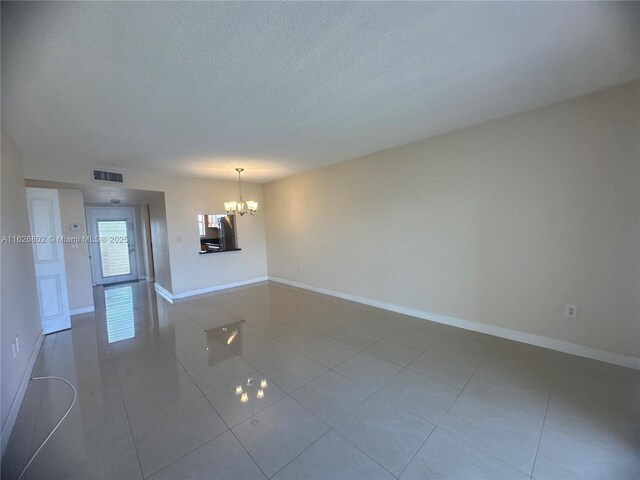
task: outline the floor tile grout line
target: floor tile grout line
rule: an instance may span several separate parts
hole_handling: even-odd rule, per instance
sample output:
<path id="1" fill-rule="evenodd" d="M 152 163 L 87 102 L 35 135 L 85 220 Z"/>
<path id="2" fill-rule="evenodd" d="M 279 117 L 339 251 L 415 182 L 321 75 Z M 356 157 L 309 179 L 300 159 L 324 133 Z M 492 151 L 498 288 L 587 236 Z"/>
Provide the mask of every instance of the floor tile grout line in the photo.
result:
<path id="1" fill-rule="evenodd" d="M 393 477 L 397 479 L 400 477 L 391 472 L 378 461 L 376 460 L 361 448 L 346 437 L 332 426 L 330 431 L 333 431 L 368 458 Z"/>
<path id="2" fill-rule="evenodd" d="M 502 459 L 478 446 L 459 436 L 461 435 L 449 430 L 445 427 L 437 424 L 434 430 L 439 429 L 456 438 L 458 442 L 460 442 L 468 446 L 480 451 L 486 455 L 491 457 L 498 462 L 511 468 L 517 471 L 523 475 L 527 477 L 531 477 L 531 476 L 519 468 Z"/>
<path id="3" fill-rule="evenodd" d="M 479 450 L 485 454 L 492 457 L 501 463 L 506 465 L 521 473 L 526 476 L 531 476 L 528 474 L 518 467 L 515 466 L 505 460 L 498 457 L 494 454 L 477 445 L 472 443 L 465 439 L 460 437 L 460 435 L 450 430 L 446 427 L 439 424 L 435 427 L 440 429 L 455 437 L 460 441 L 474 448 Z"/>
<path id="4" fill-rule="evenodd" d="M 373 343 L 361 349 L 349 357 L 333 367 L 328 367 L 301 352 L 298 352 L 305 356 L 315 361 L 326 368 L 328 368 L 328 370 L 310 380 L 304 384 L 297 388 L 291 391 L 290 394 L 295 392 L 299 390 L 308 384 L 312 382 L 330 371 L 351 382 L 355 382 L 355 381 L 347 377 L 336 370 L 335 369 L 352 358 L 359 354 L 364 352 L 369 354 L 373 356 L 370 352 L 366 352 L 366 348 L 378 342 Z M 402 366 L 387 359 L 376 356 L 376 358 L 389 362 L 400 368 L 400 371 L 395 374 L 387 381 L 381 386 L 377 389 L 368 397 L 356 406 L 359 406 L 384 387 L 388 383 L 401 373 L 406 370 L 419 374 L 425 377 L 444 384 L 452 388 L 460 389 L 456 387 L 451 386 L 440 381 L 411 370 L 406 367 Z M 274 365 L 272 364 L 266 366 Z M 413 415 L 420 416 L 415 414 Z"/>
<path id="5" fill-rule="evenodd" d="M 556 381 L 552 381 L 549 391 L 547 395 L 547 401 L 545 411 L 543 418 L 540 434 L 537 445 L 533 464 L 531 470 L 530 476 L 532 477 L 535 470 L 536 465 L 542 439 L 544 432 L 548 412 L 553 390 Z"/>
<path id="6" fill-rule="evenodd" d="M 203 444 L 186 453 L 182 456 L 170 464 L 164 467 L 160 470 L 158 472 L 154 472 L 153 475 L 175 463 L 181 460 L 192 453 L 206 445 L 212 441 L 223 435 L 228 431 L 232 433 L 238 442 L 263 474 L 264 476 L 264 473 L 261 468 L 237 437 L 233 431 L 233 430 L 224 419 L 223 417 L 215 407 L 207 396 L 207 394 L 204 394 L 201 388 L 194 382 L 199 391 L 201 392 L 202 396 L 197 399 L 204 398 L 228 429 L 216 436 L 215 436 Z M 234 382 L 231 382 L 224 387 L 229 385 Z"/>
<path id="7" fill-rule="evenodd" d="M 350 356 L 333 367 L 329 367 L 329 366 L 323 364 L 317 360 L 314 359 L 310 356 L 302 351 L 298 350 L 297 351 L 297 352 L 309 359 L 321 365 L 326 368 L 331 370 L 336 367 L 347 361 L 364 350 L 360 350 Z M 313 342 L 313 343 L 317 343 L 320 341 L 331 337 L 325 337 L 317 342 Z"/>
<path id="8" fill-rule="evenodd" d="M 316 360 L 307 354 L 301 351 L 299 351 L 299 353 L 321 365 L 330 370 L 332 370 L 343 363 L 349 360 L 355 356 L 363 351 L 364 350 L 359 350 L 342 361 L 333 367 L 330 367 Z M 327 338 L 332 338 L 330 337 L 324 337 Z"/>
<path id="9" fill-rule="evenodd" d="M 473 374 L 461 389 L 457 387 L 452 386 L 452 388 L 460 389 L 460 394 L 464 393 L 464 391 L 469 384 L 473 379 L 478 371 L 487 364 L 487 360 L 483 360 L 480 364 L 475 370 Z M 511 407 L 503 407 L 504 409 L 509 411 L 519 416 L 525 417 L 531 420 L 536 420 L 535 416 L 528 414 L 522 413 L 516 409 Z M 486 400 L 479 399 L 478 401 L 487 404 L 491 404 Z M 445 383 L 440 380 L 434 379 L 443 383 Z M 546 408 L 544 416 L 546 418 Z M 411 370 L 415 373 L 421 373 Z M 426 377 L 432 379 L 432 377 Z M 454 405 L 452 404 L 450 408 Z M 421 375 L 425 376 L 424 374 Z"/>
<path id="10" fill-rule="evenodd" d="M 274 474 L 270 476 L 265 476 L 269 479 L 273 478 L 277 475 L 289 465 L 302 455 L 315 444 L 319 441 L 330 432 L 333 430 L 329 425 L 329 428 L 300 452 L 300 453 L 295 456 L 278 470 Z"/>
<path id="11" fill-rule="evenodd" d="M 379 392 L 383 388 L 402 372 L 402 369 L 394 375 L 385 382 L 377 389 L 362 401 L 356 405 L 352 410 L 351 408 L 349 414 L 353 412 L 361 406 Z M 395 475 L 377 461 L 370 456 L 360 448 L 342 434 L 342 433 L 335 429 L 335 425 L 330 425 L 332 431 L 333 430 L 348 442 L 377 464 L 395 478 L 399 477 Z M 408 411 L 402 407 L 398 406 L 400 408 L 408 412 Z M 408 413 L 416 415 L 411 412 Z M 341 417 L 347 416 L 346 414 Z"/>
<path id="12" fill-rule="evenodd" d="M 476 374 L 485 363 L 483 360 L 478 366 L 473 373 L 466 382 L 462 388 L 453 387 L 452 385 L 444 384 L 459 390 L 457 395 L 455 399 L 451 402 L 447 408 L 447 410 L 443 413 L 435 424 L 435 428 L 430 432 L 429 437 L 439 428 L 443 429 L 453 435 L 457 437 L 457 435 L 450 431 L 446 428 L 441 426 L 440 424 L 444 418 L 455 404 L 471 381 Z M 503 463 L 521 472 L 526 475 L 526 473 L 517 468 L 492 454 L 482 449 L 478 449 L 480 450 L 488 455 L 489 455 Z M 462 439 L 459 440 L 463 442 L 476 448 L 479 448 L 474 445 Z M 412 371 L 412 372 L 420 374 L 420 372 L 415 372 L 407 367 L 406 370 Z M 432 379 L 433 378 L 425 375 L 422 375 L 428 378 Z M 408 463 L 403 472 L 403 473 L 409 465 Z M 442 382 L 440 380 L 434 379 L 434 380 Z M 413 461 L 413 460 L 415 456 L 410 460 Z M 428 438 L 423 444 L 427 442 Z M 418 450 L 417 455 L 420 450 Z"/>
<path id="13" fill-rule="evenodd" d="M 129 426 L 129 432 L 136 456 L 138 463 L 139 471 L 140 469 L 141 478 L 146 478 L 143 471 L 139 453 L 135 438 L 133 431 L 133 428 L 125 400 L 119 373 L 114 363 L 114 369 L 120 393 L 120 398 L 121 398 L 127 419 L 127 422 Z M 96 326 L 97 329 L 97 323 Z"/>
<path id="14" fill-rule="evenodd" d="M 319 364 L 328 369 L 321 374 L 306 382 L 302 385 L 293 390 L 286 394 L 290 395 L 301 389 L 310 383 L 314 381 L 324 375 L 330 371 L 342 377 L 351 382 L 355 381 L 340 373 L 334 369 L 360 353 L 361 353 L 365 350 L 360 350 L 334 367 L 332 368 L 326 366 L 317 361 L 315 362 Z M 309 357 L 307 357 L 303 352 L 298 352 L 310 359 L 316 361 Z M 266 365 L 268 366 L 274 365 L 272 364 Z M 262 373 L 264 373 L 260 370 L 257 370 Z M 282 389 L 281 385 L 278 387 Z M 266 367 L 261 367 L 264 368 Z M 385 384 L 386 386 L 386 381 Z"/>
<path id="15" fill-rule="evenodd" d="M 237 376 L 234 380 L 214 389 L 203 395 L 203 396 L 207 397 L 206 396 L 218 391 L 229 386 L 229 385 L 233 384 L 238 377 Z M 190 378 L 196 386 L 202 393 L 203 391 L 202 389 L 195 380 L 189 373 L 190 372 L 185 372 L 190 375 L 189 376 Z M 252 366 L 254 365 L 249 364 L 249 366 L 251 366 L 253 370 L 251 371 L 260 371 L 254 367 Z M 199 368 L 201 367 L 196 367 Z"/>
<path id="16" fill-rule="evenodd" d="M 145 477 L 143 473 L 143 479 L 145 480 L 159 473 L 167 468 L 171 466 L 193 453 L 197 450 L 207 445 L 218 438 L 226 433 L 231 430 L 229 428 L 223 432 L 216 435 L 183 455 L 182 455 L 174 461 L 153 472 L 146 476 Z"/>
<path id="17" fill-rule="evenodd" d="M 471 381 L 479 369 L 480 369 L 481 365 L 479 365 L 471 376 L 467 381 L 463 387 L 459 389 L 459 393 L 440 418 L 438 422 L 438 423 L 435 424 L 438 425 L 444 418 L 460 397 L 467 386 Z"/>
<path id="18" fill-rule="evenodd" d="M 373 461 L 386 471 L 388 470 L 371 457 L 365 452 L 346 438 L 331 425 L 317 415 L 307 407 L 290 394 L 285 395 L 289 397 L 296 403 L 309 412 L 310 414 L 328 427 L 328 430 L 311 444 L 287 463 L 283 468 L 294 460 L 315 443 L 322 437 L 332 430 L 339 435 Z M 362 402 L 355 407 L 350 411 L 353 412 L 357 408 L 364 402 Z M 279 473 L 280 470 L 274 474 L 271 478 Z M 389 472 L 392 476 L 397 477 L 390 472 Z M 368 400 L 369 396 L 365 401 Z"/>
<path id="19" fill-rule="evenodd" d="M 425 421 L 437 426 L 441 419 L 443 418 L 444 414 L 440 415 L 436 421 L 432 419 L 424 417 L 423 414 L 415 412 L 407 407 L 402 405 L 397 401 L 384 395 L 381 391 L 380 393 L 383 397 L 390 402 L 420 418 Z M 447 409 L 448 410 L 455 400 L 455 398 Z M 403 370 L 398 374 L 402 374 L 405 370 Z M 410 370 L 406 370 L 413 373 L 417 373 Z M 454 388 L 453 386 L 449 388 Z"/>
<path id="20" fill-rule="evenodd" d="M 432 435 L 436 430 L 438 428 L 435 424 L 434 427 L 429 434 L 426 439 L 425 439 L 409 461 L 404 467 L 400 473 L 397 477 L 398 478 L 402 477 L 402 476 L 406 470 L 420 452 L 427 442 Z"/>
<path id="21" fill-rule="evenodd" d="M 329 425 L 323 420 L 301 403 L 285 391 L 281 389 L 285 394 L 284 396 L 268 406 L 258 412 L 256 412 L 252 415 L 246 419 L 245 419 L 230 429 L 238 441 L 245 449 L 254 462 L 260 469 L 265 476 L 266 478 L 270 478 L 276 475 L 279 471 L 275 473 L 270 477 L 264 472 L 257 462 L 246 449 L 240 440 L 235 434 L 235 432 L 233 432 L 233 428 L 236 428 L 237 426 L 250 420 L 254 417 L 259 413 L 279 403 L 284 399 L 288 397 L 294 402 L 302 408 L 306 410 L 309 414 L 328 427 L 328 432 L 331 428 L 331 426 Z M 316 439 L 312 444 L 313 443 L 319 439 Z M 324 436 L 325 432 L 321 437 Z M 295 458 L 300 455 L 297 455 Z M 287 466 L 289 462 L 288 461 Z"/>
<path id="22" fill-rule="evenodd" d="M 356 410 L 358 408 L 370 399 L 379 392 L 388 384 L 402 372 L 403 371 L 402 369 L 399 371 L 394 375 L 390 378 L 361 403 L 356 406 Z M 408 412 L 404 407 L 397 406 L 400 408 Z M 351 412 L 355 411 L 355 409 L 354 408 Z M 416 415 L 411 412 L 408 413 L 410 413 L 414 415 Z"/>
<path id="23" fill-rule="evenodd" d="M 340 374 L 333 369 L 360 353 L 364 351 L 368 347 L 364 347 L 349 357 L 333 367 L 329 367 L 319 362 L 303 352 L 299 350 L 294 348 L 295 352 L 286 357 L 289 358 L 297 353 L 298 353 L 320 365 L 328 369 L 327 371 L 332 370 L 336 373 Z M 259 371 L 264 374 L 263 369 L 274 365 L 283 360 L 278 360 L 264 365 L 260 367 L 258 367 L 247 360 L 243 358 L 243 360 L 251 365 L 255 370 Z M 328 372 L 325 371 L 321 374 L 315 377 L 299 387 L 293 390 L 289 393 L 292 393 L 309 383 L 323 375 Z M 317 343 L 327 338 L 333 338 L 328 336 L 324 336 L 323 338 L 311 343 L 313 344 Z M 358 348 L 351 345 L 350 346 L 354 348 Z M 283 388 L 278 385 L 281 389 Z M 241 358 L 243 357 L 239 355 Z"/>
<path id="24" fill-rule="evenodd" d="M 282 399 L 289 395 L 286 391 L 282 389 L 279 385 L 271 380 L 271 378 L 265 375 L 259 369 L 255 369 L 247 374 L 235 378 L 237 379 L 229 383 L 224 386 L 210 392 L 204 395 L 211 404 L 216 411 L 218 411 L 210 400 L 209 396 L 215 393 L 220 392 L 230 386 L 238 383 L 237 380 L 242 379 L 253 374 L 255 372 L 259 373 L 266 379 L 274 383 L 276 387 L 284 393 L 282 397 L 270 404 L 269 404 L 258 410 L 253 409 L 253 414 L 228 428 L 234 428 L 241 423 L 263 411 L 279 402 Z M 228 425 L 226 421 L 224 422 Z"/>
<path id="25" fill-rule="evenodd" d="M 383 340 L 387 338 L 391 338 L 391 335 L 385 335 L 383 338 L 365 348 L 363 351 L 379 358 L 387 361 L 403 368 L 406 368 L 429 349 L 429 347 L 427 347 L 418 354 L 415 358 L 405 365 L 400 364 L 396 362 L 373 352 L 368 351 L 369 348 Z"/>
<path id="26" fill-rule="evenodd" d="M 297 405 L 298 405 L 305 410 L 312 416 L 327 427 L 328 427 L 327 431 L 322 434 L 319 438 L 315 440 L 301 452 L 289 461 L 283 468 L 305 451 L 314 443 L 332 429 L 332 426 L 318 416 L 303 404 L 296 399 L 289 393 L 288 393 L 280 387 L 285 394 L 284 396 L 275 402 L 264 409 L 260 410 L 263 411 L 279 403 L 284 399 L 288 397 Z M 232 428 L 230 429 L 234 434 L 233 429 L 239 425 L 248 421 L 258 413 L 260 413 L 256 412 L 248 418 L 244 420 Z M 265 477 L 270 478 L 276 475 L 281 469 L 270 477 L 265 474 Z M 238 440 L 244 448 L 244 446 L 238 438 Z M 248 451 L 246 452 L 251 456 Z M 253 461 L 257 464 L 255 460 Z"/>
<path id="27" fill-rule="evenodd" d="M 150 423 L 170 413 L 179 408 L 183 407 L 192 403 L 202 398 L 202 394 L 201 396 L 197 397 L 186 402 L 178 404 L 170 409 L 154 416 L 137 423 L 131 423 L 132 428 L 137 428 Z M 170 380 L 178 377 L 171 377 L 163 381 Z M 126 409 L 126 402 L 123 398 L 123 402 Z M 182 373 L 181 376 L 187 373 Z M 195 384 L 192 379 L 193 384 Z"/>
<path id="28" fill-rule="evenodd" d="M 397 364 L 397 363 L 371 352 L 366 352 L 377 357 L 381 359 L 397 365 L 400 369 L 397 373 L 381 386 L 376 389 L 378 390 L 374 390 L 372 394 L 356 406 L 355 408 L 357 408 L 363 403 L 367 401 L 372 397 L 380 392 L 380 390 L 384 388 L 389 381 L 390 381 L 397 376 L 408 370 L 409 372 L 420 375 L 446 385 L 446 383 L 442 382 L 443 381 L 428 376 L 418 371 L 408 368 L 408 365 L 403 365 Z M 549 389 L 548 393 L 547 402 L 543 418 L 542 419 L 542 427 L 536 450 L 536 452 L 534 460 L 534 467 L 531 468 L 532 472 L 535 467 L 535 463 L 537 460 L 540 447 L 541 443 L 542 437 L 543 432 L 546 425 L 546 419 L 548 414 L 550 402 L 551 397 L 554 384 L 555 383 L 551 382 L 551 386 Z M 458 389 L 459 391 L 454 400 L 449 406 L 444 414 L 449 413 L 449 412 L 453 406 L 458 400 L 463 391 L 466 391 L 466 389 L 471 381 L 475 378 L 478 372 L 482 367 L 484 365 L 491 362 L 489 360 L 485 360 L 481 362 L 473 373 L 472 375 L 462 388 L 462 389 L 456 388 L 458 387 L 452 387 Z M 365 351 L 373 345 L 380 342 L 385 338 L 391 337 L 392 335 L 391 333 L 387 333 L 381 338 L 372 344 L 366 346 L 362 348 L 352 355 L 338 364 L 337 366 L 333 368 L 329 368 L 325 365 L 323 365 L 323 366 L 328 369 L 322 374 L 320 376 L 329 371 L 333 371 L 333 372 L 350 381 L 352 381 L 346 377 L 335 370 L 333 369 L 335 368 L 339 365 L 347 361 L 354 356 L 355 356 L 359 353 Z M 322 341 L 322 339 L 330 338 L 334 338 L 335 340 L 340 341 L 340 340 L 325 333 L 321 332 L 319 332 L 311 327 L 307 327 L 319 333 L 322 335 L 322 338 L 317 340 L 317 342 Z M 121 381 L 118 374 L 118 383 L 120 391 L 120 395 L 123 402 L 124 402 L 124 391 L 122 387 Z M 300 388 L 303 388 L 304 386 L 318 378 L 319 376 L 318 376 L 308 382 L 307 382 L 302 386 L 295 390 L 290 393 L 285 393 L 285 397 L 288 396 L 292 397 L 295 400 L 292 396 L 292 394 Z M 184 368 L 184 366 L 177 357 L 176 352 L 171 351 L 172 355 L 176 357 L 177 363 L 186 371 L 182 373 L 189 373 L 189 371 Z M 427 442 L 429 437 L 433 434 L 433 431 L 435 431 L 435 428 L 444 428 L 437 425 L 440 425 L 442 417 L 440 420 L 436 422 L 436 426 L 429 435 L 423 444 L 423 445 Z M 487 452 L 484 452 L 491 456 L 495 458 L 502 463 L 506 465 L 512 466 L 508 463 L 502 460 Z M 312 360 L 316 361 L 311 357 L 307 355 L 303 352 L 299 350 L 296 349 L 296 351 L 304 356 L 309 358 Z M 131 432 L 133 427 L 132 427 L 130 419 L 128 416 L 128 412 L 126 412 L 127 414 L 127 419 L 129 426 Z M 335 431 L 339 434 L 340 433 L 335 430 L 335 427 L 329 427 L 329 430 L 323 434 L 319 438 L 323 437 L 329 431 L 333 429 Z M 208 401 L 211 405 L 211 402 L 202 391 L 198 386 L 198 389 Z M 304 307 L 303 308 L 303 309 L 296 313 L 298 313 L 300 313 L 304 311 L 313 309 L 313 307 L 312 307 L 308 309 Z M 415 457 L 415 453 L 414 456 L 410 462 L 406 465 L 400 475 L 405 471 L 407 467 Z M 167 345 L 166 341 L 161 336 L 160 338 L 162 342 L 165 346 Z M 249 322 L 246 323 L 259 331 L 260 329 L 256 327 Z M 421 355 L 430 348 L 432 347 L 428 346 L 420 355 Z M 305 327 L 308 325 L 305 325 L 300 322 L 301 323 L 294 323 L 298 325 L 305 326 Z M 267 337 L 272 338 L 274 338 L 267 334 L 268 333 L 263 332 Z M 256 367 L 249 362 L 247 362 L 251 367 L 255 368 Z M 212 406 L 212 407 L 216 413 L 218 413 L 216 408 Z M 365 326 L 360 326 L 357 328 L 361 328 L 362 329 L 367 327 Z M 585 368 L 586 370 L 586 367 L 577 366 L 576 368 Z M 533 477 L 533 473 L 532 473 L 526 476 Z M 211 441 L 218 437 L 215 437 L 208 441 Z M 140 460 L 138 456 L 138 462 L 140 466 Z M 431 422 L 429 423 L 433 423 L 430 420 L 426 419 L 425 420 Z M 316 442 L 319 439 L 316 439 L 312 444 Z M 416 414 L 419 418 L 421 416 L 414 413 L 415 416 Z M 227 427 L 231 430 L 232 430 L 228 425 L 227 423 Z M 297 314 L 295 313 L 294 313 L 290 315 L 295 315 Z M 322 303 L 327 305 L 327 302 Z M 181 374 L 180 372 L 180 374 L 176 375 L 177 377 Z M 187 455 L 192 452 L 188 452 L 190 453 L 184 454 Z M 125 404 L 125 410 L 126 408 L 126 402 Z M 410 410 L 406 410 L 412 413 Z M 598 371 L 594 369 L 593 371 Z M 219 389 L 223 388 L 225 387 L 219 387 L 221 388 Z M 135 446 L 135 441 L 134 443 L 134 448 Z M 113 359 L 110 361 L 113 362 Z M 318 362 L 319 363 L 322 365 L 322 363 Z M 258 413 L 263 410 L 260 410 Z M 55 346 L 55 342 L 54 340 L 54 344 Z M 238 440 L 236 436 L 236 440 Z M 202 447 L 198 447 L 196 448 L 200 448 Z M 255 369 L 258 370 L 259 372 L 259 369 Z M 159 382 L 162 381 L 161 379 Z M 418 453 L 420 450 L 419 448 Z M 191 376 L 188 377 L 191 378 Z M 421 448 L 423 448 L 422 445 Z M 394 403 L 396 402 L 391 402 Z M 267 408 L 269 407 L 264 407 Z M 469 442 L 464 442 L 467 443 Z"/>
<path id="29" fill-rule="evenodd" d="M 268 314 L 279 318 L 285 322 L 291 324 L 308 328 L 319 334 L 323 335 L 323 339 L 318 339 L 315 343 L 320 341 L 325 338 L 329 337 L 339 341 L 341 341 L 333 336 L 340 332 L 333 333 L 334 335 L 324 333 L 309 326 L 300 322 L 294 322 L 287 320 L 288 318 L 303 312 L 312 310 L 314 309 L 310 309 L 304 310 L 287 315 L 281 315 L 268 311 Z M 275 340 L 278 338 L 271 336 L 269 332 L 260 328 L 259 326 L 254 325 L 254 327 L 261 331 Z M 257 308 L 265 308 L 260 306 L 253 304 Z M 349 328 L 347 325 L 343 329 Z M 228 312 L 232 315 L 234 313 Z M 253 322 L 246 322 L 250 324 Z"/>
<path id="30" fill-rule="evenodd" d="M 482 448 L 475 445 L 461 438 L 456 434 L 445 427 L 441 425 L 441 423 L 450 410 L 455 404 L 464 391 L 467 386 L 475 376 L 476 374 L 485 363 L 483 360 L 478 366 L 472 375 L 467 381 L 456 397 L 456 398 L 449 406 L 444 414 L 440 418 L 436 424 L 436 428 L 440 428 L 453 435 L 461 441 L 478 449 L 488 455 L 489 455 L 502 463 L 511 467 L 525 475 L 531 476 L 519 468 L 500 458 Z"/>
<path id="31" fill-rule="evenodd" d="M 236 440 L 246 453 L 263 475 L 264 477 L 268 479 L 269 478 L 263 470 L 261 466 L 259 464 L 251 454 L 246 448 L 245 446 L 240 440 L 235 433 L 231 427 L 229 430 Z"/>
<path id="32" fill-rule="evenodd" d="M 403 369 L 411 373 L 420 375 L 421 376 L 427 379 L 441 384 L 459 391 L 461 392 L 462 388 L 455 386 L 445 382 L 441 379 L 431 376 L 425 374 L 425 373 L 409 368 L 409 366 L 403 367 Z M 465 385 L 466 387 L 466 382 Z"/>

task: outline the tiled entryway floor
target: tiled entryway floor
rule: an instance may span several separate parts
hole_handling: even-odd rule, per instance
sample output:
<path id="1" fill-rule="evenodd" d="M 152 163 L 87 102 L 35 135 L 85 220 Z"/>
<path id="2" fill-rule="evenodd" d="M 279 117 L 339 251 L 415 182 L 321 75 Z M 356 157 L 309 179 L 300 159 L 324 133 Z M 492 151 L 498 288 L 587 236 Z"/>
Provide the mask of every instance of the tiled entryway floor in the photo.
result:
<path id="1" fill-rule="evenodd" d="M 66 377 L 79 389 L 77 405 L 28 470 L 24 478 L 37 479 L 246 479 L 374 479 L 378 478 L 633 479 L 640 478 L 640 379 L 638 372 L 449 327 L 273 283 L 262 283 L 170 304 L 155 294 L 151 285 L 144 283 L 95 289 L 97 313 L 74 317 L 72 330 L 46 337 L 34 374 Z M 2 466 L 2 479 L 13 480 L 64 412 L 72 398 L 68 387 L 58 381 L 31 382 Z"/>

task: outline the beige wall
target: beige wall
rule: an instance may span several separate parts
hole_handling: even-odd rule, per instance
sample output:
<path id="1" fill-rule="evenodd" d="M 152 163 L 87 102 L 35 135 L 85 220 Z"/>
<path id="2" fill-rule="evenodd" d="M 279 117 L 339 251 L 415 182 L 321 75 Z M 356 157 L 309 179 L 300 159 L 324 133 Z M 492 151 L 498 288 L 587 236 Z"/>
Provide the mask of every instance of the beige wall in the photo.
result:
<path id="1" fill-rule="evenodd" d="M 142 204 L 138 206 L 140 228 L 139 229 L 139 234 L 141 237 L 141 242 L 138 248 L 140 249 L 141 255 L 143 262 L 143 269 L 141 274 L 146 278 L 144 279 L 153 280 L 153 269 L 151 249 L 152 245 L 151 236 L 149 210 L 149 204 Z"/>
<path id="2" fill-rule="evenodd" d="M 170 292 L 173 290 L 171 278 L 171 267 L 170 263 L 168 235 L 166 212 L 165 199 L 164 194 L 160 195 L 155 195 L 149 204 L 150 225 L 153 253 L 153 262 L 155 274 L 155 282 Z"/>
<path id="3" fill-rule="evenodd" d="M 41 326 L 32 249 L 31 244 L 25 243 L 3 243 L 0 247 L 1 265 L 0 269 L 1 305 L 0 331 L 1 335 L 1 371 L 2 379 L 1 398 L 2 444 L 4 449 L 9 431 L 4 428 L 13 426 L 6 424 L 8 415 L 28 366 L 41 333 Z M 30 230 L 21 157 L 13 140 L 2 131 L 1 144 L 1 183 L 0 187 L 1 219 L 0 236 L 30 235 Z M 14 359 L 12 345 L 17 334 L 19 336 L 20 350 Z"/>
<path id="4" fill-rule="evenodd" d="M 93 308 L 93 296 L 91 270 L 89 260 L 88 243 L 64 243 L 65 264 L 69 302 L 69 307 L 73 315 L 73 310 L 83 310 Z M 62 235 L 74 238 L 87 235 L 86 221 L 84 207 L 83 195 L 81 190 L 58 189 L 62 231 Z M 70 226 L 74 223 L 80 224 L 80 231 L 72 231 Z"/>
<path id="5" fill-rule="evenodd" d="M 175 190 L 166 192 L 167 215 L 171 248 L 171 265 L 173 292 L 177 293 L 202 289 L 217 285 L 247 280 L 267 275 L 265 228 L 264 223 L 264 208 L 254 216 L 237 216 L 236 223 L 238 246 L 242 251 L 199 255 L 200 243 L 197 221 L 197 214 L 224 214 L 224 200 L 234 199 L 238 198 L 238 187 L 236 182 L 219 182 L 176 177 L 174 186 Z M 262 185 L 243 184 L 243 198 L 259 201 L 263 206 Z"/>
<path id="6" fill-rule="evenodd" d="M 236 282 L 246 281 L 267 275 L 266 247 L 263 203 L 256 216 L 239 217 L 237 221 L 238 239 L 241 251 L 206 255 L 199 255 L 199 236 L 197 226 L 197 215 L 203 213 L 224 213 L 223 202 L 238 197 L 237 182 L 153 174 L 125 170 L 125 188 L 149 190 L 164 193 L 164 201 L 150 201 L 150 210 L 156 282 L 175 294 L 180 294 Z M 75 167 L 62 164 L 52 165 L 42 159 L 25 159 L 25 178 L 79 184 L 90 184 L 90 167 L 83 171 Z M 263 185 L 243 183 L 244 198 L 263 202 Z M 162 213 L 166 212 L 166 222 Z"/>
<path id="7" fill-rule="evenodd" d="M 504 118 L 268 184 L 265 189 L 269 275 L 400 306 L 496 326 L 633 356 L 640 355 L 640 83 L 636 83 Z M 578 319 L 564 318 L 566 304 L 578 305 Z"/>

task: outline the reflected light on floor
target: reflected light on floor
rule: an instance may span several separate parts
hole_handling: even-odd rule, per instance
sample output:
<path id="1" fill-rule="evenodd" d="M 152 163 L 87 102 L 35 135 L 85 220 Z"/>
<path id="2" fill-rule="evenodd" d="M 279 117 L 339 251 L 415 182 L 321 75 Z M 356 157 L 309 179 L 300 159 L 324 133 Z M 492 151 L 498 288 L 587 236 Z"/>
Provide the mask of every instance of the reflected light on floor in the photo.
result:
<path id="1" fill-rule="evenodd" d="M 112 343 L 123 340 L 135 337 L 135 331 L 133 301 L 133 294 L 132 285 L 119 287 L 104 290 L 106 312 L 106 316 L 108 343 Z"/>

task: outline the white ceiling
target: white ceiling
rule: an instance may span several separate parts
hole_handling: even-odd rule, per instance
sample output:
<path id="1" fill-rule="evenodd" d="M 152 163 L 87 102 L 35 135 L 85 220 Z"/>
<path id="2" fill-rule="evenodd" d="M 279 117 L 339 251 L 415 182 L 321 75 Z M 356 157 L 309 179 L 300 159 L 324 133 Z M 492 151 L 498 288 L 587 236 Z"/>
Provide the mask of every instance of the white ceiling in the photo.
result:
<path id="1" fill-rule="evenodd" d="M 300 2 L 294 3 L 110 2 L 2 2 L 2 123 L 28 161 L 67 163 L 80 166 L 98 165 L 234 179 L 236 166 L 246 167 L 246 181 L 263 182 L 403 144 L 497 117 L 541 106 L 640 77 L 640 3 L 494 3 Z"/>

